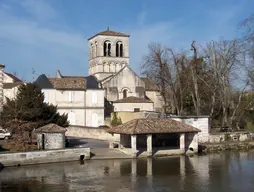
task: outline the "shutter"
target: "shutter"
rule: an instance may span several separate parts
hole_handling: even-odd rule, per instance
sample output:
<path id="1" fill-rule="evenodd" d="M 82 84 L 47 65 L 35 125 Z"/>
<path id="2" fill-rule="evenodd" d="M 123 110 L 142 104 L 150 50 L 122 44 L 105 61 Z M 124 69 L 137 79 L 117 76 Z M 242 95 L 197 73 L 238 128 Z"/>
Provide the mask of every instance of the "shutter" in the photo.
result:
<path id="1" fill-rule="evenodd" d="M 50 102 L 48 100 L 49 94 L 46 92 L 44 92 L 44 102 L 46 103 Z"/>
<path id="2" fill-rule="evenodd" d="M 97 104 L 97 94 L 98 93 L 94 92 L 92 94 L 92 102 L 93 104 Z"/>
<path id="3" fill-rule="evenodd" d="M 93 113 L 92 116 L 92 126 L 94 127 L 98 127 L 98 115 L 95 113 Z"/>
<path id="4" fill-rule="evenodd" d="M 68 115 L 68 120 L 70 124 L 71 125 L 75 125 L 75 113 L 71 111 Z"/>
<path id="5" fill-rule="evenodd" d="M 72 91 L 69 91 L 68 94 L 69 94 L 68 97 L 69 102 L 72 102 Z"/>

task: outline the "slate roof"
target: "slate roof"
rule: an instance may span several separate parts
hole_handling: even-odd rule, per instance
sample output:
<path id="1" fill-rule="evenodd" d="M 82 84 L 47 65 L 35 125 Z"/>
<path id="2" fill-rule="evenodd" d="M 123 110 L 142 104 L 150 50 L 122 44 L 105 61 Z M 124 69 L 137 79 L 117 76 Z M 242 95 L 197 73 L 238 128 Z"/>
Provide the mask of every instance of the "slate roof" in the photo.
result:
<path id="1" fill-rule="evenodd" d="M 39 128 L 34 131 L 37 133 L 63 133 L 67 131 L 68 130 L 56 124 L 51 123 L 51 124 L 46 125 Z"/>
<path id="2" fill-rule="evenodd" d="M 200 130 L 196 128 L 178 121 L 168 118 L 150 118 L 148 119 L 135 119 L 127 122 L 118 126 L 109 128 L 107 131 L 110 133 L 125 134 L 130 134 L 128 135 L 137 134 L 150 134 L 171 133 L 195 133 L 200 132 Z"/>
<path id="3" fill-rule="evenodd" d="M 150 79 L 145 77 L 141 77 L 141 80 L 143 80 L 145 84 L 145 90 L 148 91 L 160 91 L 159 85 L 158 87 L 155 83 L 156 82 L 154 82 Z"/>
<path id="4" fill-rule="evenodd" d="M 86 90 L 86 80 L 85 78 L 75 77 L 71 77 L 69 78 L 48 78 L 48 79 L 55 89 L 68 90 Z"/>
<path id="5" fill-rule="evenodd" d="M 85 77 L 87 83 L 86 87 L 88 88 L 86 89 L 100 89 L 99 84 L 96 77 L 92 75 Z"/>
<path id="6" fill-rule="evenodd" d="M 130 36 L 130 35 L 114 31 L 107 29 L 109 30 L 107 30 L 100 32 L 89 38 L 87 39 L 89 40 L 99 35 L 112 36 L 128 37 Z"/>
<path id="7" fill-rule="evenodd" d="M 54 89 L 54 87 L 48 79 L 45 74 L 43 74 L 39 76 L 35 82 L 41 89 Z"/>
<path id="8" fill-rule="evenodd" d="M 154 102 L 148 99 L 140 98 L 132 96 L 130 96 L 128 97 L 114 101 L 112 102 L 115 103 L 152 103 Z"/>

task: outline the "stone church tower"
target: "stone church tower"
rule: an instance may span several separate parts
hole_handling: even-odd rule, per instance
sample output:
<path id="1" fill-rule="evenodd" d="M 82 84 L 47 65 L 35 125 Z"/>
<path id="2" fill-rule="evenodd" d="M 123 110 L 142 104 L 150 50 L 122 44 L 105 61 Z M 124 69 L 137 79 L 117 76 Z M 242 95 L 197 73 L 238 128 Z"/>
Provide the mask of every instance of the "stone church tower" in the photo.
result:
<path id="1" fill-rule="evenodd" d="M 89 75 L 94 75 L 100 82 L 106 78 L 115 74 L 128 64 L 129 66 L 129 35 L 113 31 L 107 29 L 107 30 L 99 33 L 93 36 L 88 39 L 89 55 Z"/>

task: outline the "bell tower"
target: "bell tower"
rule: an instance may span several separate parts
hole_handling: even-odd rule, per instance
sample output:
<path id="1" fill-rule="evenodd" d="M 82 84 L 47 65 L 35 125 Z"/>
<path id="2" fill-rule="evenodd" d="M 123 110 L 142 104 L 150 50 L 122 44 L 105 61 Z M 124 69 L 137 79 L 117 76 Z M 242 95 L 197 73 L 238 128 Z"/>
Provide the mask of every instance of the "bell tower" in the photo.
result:
<path id="1" fill-rule="evenodd" d="M 89 55 L 89 75 L 94 75 L 99 81 L 104 79 L 116 73 L 121 70 L 124 66 L 129 65 L 129 35 L 114 31 L 109 30 L 109 27 L 107 30 L 96 34 L 88 39 Z"/>

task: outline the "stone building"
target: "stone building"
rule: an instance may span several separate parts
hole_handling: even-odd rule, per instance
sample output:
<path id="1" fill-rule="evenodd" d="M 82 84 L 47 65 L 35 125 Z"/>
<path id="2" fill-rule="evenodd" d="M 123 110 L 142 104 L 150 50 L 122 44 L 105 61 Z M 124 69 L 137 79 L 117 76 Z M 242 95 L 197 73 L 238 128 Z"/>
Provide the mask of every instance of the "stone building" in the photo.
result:
<path id="1" fill-rule="evenodd" d="M 58 70 L 55 78 L 49 78 L 42 74 L 38 78 L 35 82 L 42 90 L 44 94 L 45 98 L 45 102 L 57 105 L 59 113 L 64 114 L 62 113 L 68 114 L 68 118 L 70 125 L 87 126 L 97 127 L 104 124 L 104 90 L 98 87 L 98 84 L 96 80 L 93 76 L 83 77 L 85 76 L 63 76 Z"/>
<path id="2" fill-rule="evenodd" d="M 35 130 L 37 138 L 37 143 L 38 149 L 43 149 L 41 150 L 48 149 L 61 149 L 65 148 L 65 132 L 67 131 L 66 129 L 55 124 L 49 124 Z"/>
<path id="3" fill-rule="evenodd" d="M 109 128 L 107 131 L 113 134 L 120 134 L 119 148 L 125 152 L 125 153 L 132 154 L 133 157 L 137 157 L 139 153 L 139 155 L 143 156 L 162 155 L 182 154 L 189 153 L 198 153 L 198 133 L 200 130 L 196 128 L 178 121 L 173 120 L 168 118 L 151 118 L 149 119 L 135 119 L 122 124 L 118 126 Z M 113 147 L 112 142 L 111 142 L 109 147 Z"/>
<path id="4" fill-rule="evenodd" d="M 143 98 L 141 99 L 152 101 L 154 105 L 153 111 L 161 111 L 163 103 L 159 88 L 155 83 L 150 80 L 146 78 L 139 77 L 130 67 L 129 62 L 130 55 L 129 54 L 129 35 L 118 32 L 112 31 L 108 29 L 95 35 L 88 39 L 89 53 L 89 75 L 92 75 L 96 77 L 99 83 L 105 91 L 105 96 L 106 100 L 115 104 L 117 100 L 130 97 Z M 137 107 L 128 106 L 125 104 L 121 104 L 117 103 L 118 107 L 123 108 L 128 111 L 132 111 L 137 110 Z M 126 105 L 120 107 L 119 105 Z M 140 111 L 144 109 L 139 108 Z"/>
<path id="5" fill-rule="evenodd" d="M 10 99 L 12 99 L 16 98 L 17 92 L 18 94 L 18 89 L 20 85 L 25 84 L 25 82 L 13 74 L 6 72 L 4 72 L 3 75 L 3 84 L 4 100 L 4 104 L 6 101 L 6 97 Z"/>

